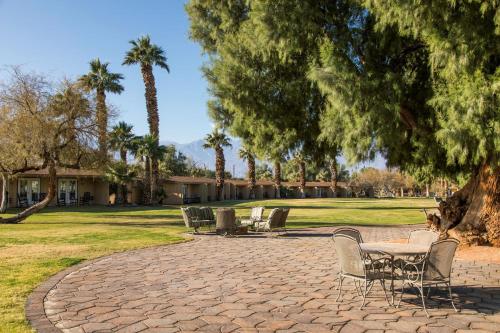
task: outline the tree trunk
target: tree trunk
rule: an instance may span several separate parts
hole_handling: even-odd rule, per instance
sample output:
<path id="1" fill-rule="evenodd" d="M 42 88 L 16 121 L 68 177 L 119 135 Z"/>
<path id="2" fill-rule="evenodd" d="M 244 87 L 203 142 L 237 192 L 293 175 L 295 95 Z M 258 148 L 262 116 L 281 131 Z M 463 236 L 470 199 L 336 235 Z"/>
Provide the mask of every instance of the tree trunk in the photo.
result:
<path id="1" fill-rule="evenodd" d="M 424 185 L 426 186 L 426 197 L 429 198 L 430 197 L 429 184 Z"/>
<path id="2" fill-rule="evenodd" d="M 471 178 L 465 186 L 444 201 L 440 203 L 439 208 L 442 218 L 439 222 L 440 229 L 447 232 L 451 235 L 460 239 L 464 242 L 471 245 L 479 245 L 489 243 L 500 248 L 500 166 L 491 167 L 489 163 L 485 163 L 481 167 Z"/>
<path id="3" fill-rule="evenodd" d="M 150 182 L 151 194 L 151 198 L 152 204 L 158 204 L 159 200 L 158 199 L 158 190 L 159 170 L 159 163 L 157 158 L 152 158 L 151 161 L 151 178 Z"/>
<path id="4" fill-rule="evenodd" d="M 250 199 L 255 199 L 255 188 L 256 184 L 255 163 L 255 158 L 252 156 L 248 156 L 247 160 L 248 168 L 248 181 L 249 195 Z"/>
<path id="5" fill-rule="evenodd" d="M 153 73 L 152 65 L 141 65 L 141 71 L 145 87 L 145 94 L 147 113 L 147 118 L 149 126 L 150 134 L 155 137 L 157 144 L 159 144 L 159 116 L 157 98 L 157 93 L 155 83 L 155 79 Z M 157 203 L 157 189 L 159 178 L 159 164 L 157 159 L 155 156 L 151 161 L 151 186 L 150 190 L 152 199 L 152 202 Z"/>
<path id="6" fill-rule="evenodd" d="M 36 204 L 29 207 L 15 216 L 7 218 L 0 218 L 0 224 L 5 223 L 16 224 L 21 222 L 33 214 L 39 211 L 44 208 L 54 199 L 56 191 L 56 181 L 57 177 L 56 173 L 55 164 L 52 160 L 48 165 L 49 179 L 47 196 L 43 200 Z"/>
<path id="7" fill-rule="evenodd" d="M 333 197 L 335 198 L 337 197 L 337 193 L 338 175 L 338 168 L 337 163 L 335 159 L 333 159 L 330 164 L 331 182 L 331 189 L 333 193 Z"/>
<path id="8" fill-rule="evenodd" d="M 96 96 L 96 119 L 98 130 L 98 136 L 99 154 L 100 162 L 103 163 L 107 160 L 107 126 L 108 118 L 106 106 L 106 97 L 105 93 L 103 89 L 97 89 Z"/>
<path id="9" fill-rule="evenodd" d="M 306 177 L 306 167 L 305 162 L 301 161 L 300 163 L 299 161 L 299 168 L 300 186 L 301 198 L 305 198 L 306 197 L 305 193 Z"/>
<path id="10" fill-rule="evenodd" d="M 274 164 L 274 179 L 276 195 L 275 198 L 281 198 L 281 192 L 280 194 L 281 186 L 281 165 L 279 161 L 275 161 Z"/>
<path id="11" fill-rule="evenodd" d="M 225 160 L 224 155 L 222 147 L 217 147 L 215 148 L 216 156 L 216 200 L 218 201 L 222 200 L 222 192 L 224 185 L 224 180 Z"/>
<path id="12" fill-rule="evenodd" d="M 0 210 L 0 214 L 2 214 L 6 212 L 8 200 L 7 195 L 7 191 L 9 182 L 9 178 L 7 173 L 2 173 L 4 172 L 1 173 L 2 179 L 2 190 L 1 197 Z"/>
<path id="13" fill-rule="evenodd" d="M 128 202 L 128 189 L 126 184 L 122 184 L 124 185 L 119 185 L 117 186 L 121 186 L 121 190 L 123 199 L 123 204 L 127 204 Z M 120 156 L 122 163 L 126 166 L 128 165 L 127 158 L 127 150 L 125 149 L 120 149 Z M 127 166 L 127 170 L 128 172 L 128 168 Z"/>
<path id="14" fill-rule="evenodd" d="M 148 205 L 151 204 L 151 185 L 150 187 L 151 181 L 151 174 L 150 161 L 149 157 L 145 157 L 145 165 L 144 184 L 143 195 L 144 199 L 144 203 Z"/>

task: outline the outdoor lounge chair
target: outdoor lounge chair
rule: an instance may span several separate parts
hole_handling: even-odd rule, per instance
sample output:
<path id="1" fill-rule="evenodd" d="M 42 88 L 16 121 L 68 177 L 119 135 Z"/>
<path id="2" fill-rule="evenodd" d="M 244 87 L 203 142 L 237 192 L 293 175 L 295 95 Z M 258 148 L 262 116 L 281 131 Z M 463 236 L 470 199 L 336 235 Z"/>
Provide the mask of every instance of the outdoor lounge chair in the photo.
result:
<path id="1" fill-rule="evenodd" d="M 215 220 L 212 209 L 208 207 L 201 207 L 203 208 L 195 207 L 188 207 L 186 208 L 182 207 L 181 210 L 183 217 L 184 222 L 187 228 L 193 228 L 195 233 L 197 233 L 199 228 L 203 226 L 210 226 L 215 224 Z"/>
<path id="2" fill-rule="evenodd" d="M 356 229 L 347 227 L 342 227 L 334 230 L 333 235 L 334 238 L 336 234 L 337 235 L 346 235 L 351 237 L 357 240 L 358 243 L 363 243 L 363 240 L 360 231 Z"/>
<path id="3" fill-rule="evenodd" d="M 368 294 L 376 281 L 380 281 L 386 300 L 390 305 L 385 286 L 385 279 L 390 278 L 390 274 L 385 272 L 385 268 L 389 263 L 389 259 L 384 257 L 377 259 L 373 259 L 364 255 L 360 247 L 357 239 L 343 234 L 334 234 L 333 239 L 336 253 L 339 259 L 340 266 L 338 292 L 337 302 L 341 298 L 343 281 L 346 278 L 354 279 L 356 291 L 363 296 L 363 301 L 360 307 L 361 310 L 365 304 L 367 294 Z"/>
<path id="4" fill-rule="evenodd" d="M 279 208 L 275 208 L 273 209 L 272 209 L 267 220 L 262 222 L 257 222 L 254 224 L 256 231 L 269 231 L 282 230 L 284 229 L 281 224 L 282 224 L 282 218 L 283 210 Z"/>
<path id="5" fill-rule="evenodd" d="M 253 227 L 256 222 L 263 222 L 263 217 L 264 207 L 253 207 L 251 211 L 251 215 L 249 219 L 247 219 L 241 220 L 241 225 L 246 226 L 251 226 Z"/>
<path id="6" fill-rule="evenodd" d="M 418 261 L 405 261 L 401 268 L 401 279 L 403 283 L 401 293 L 401 297 L 398 302 L 397 307 L 399 306 L 404 294 L 404 290 L 405 285 L 416 287 L 420 294 L 422 302 L 422 306 L 428 318 L 429 316 L 425 303 L 424 288 L 429 288 L 427 297 L 429 295 L 431 286 L 445 285 L 448 288 L 449 296 L 453 309 L 457 312 L 452 296 L 450 275 L 454 256 L 459 243 L 458 240 L 452 238 L 435 242 L 431 246 L 425 257 Z"/>

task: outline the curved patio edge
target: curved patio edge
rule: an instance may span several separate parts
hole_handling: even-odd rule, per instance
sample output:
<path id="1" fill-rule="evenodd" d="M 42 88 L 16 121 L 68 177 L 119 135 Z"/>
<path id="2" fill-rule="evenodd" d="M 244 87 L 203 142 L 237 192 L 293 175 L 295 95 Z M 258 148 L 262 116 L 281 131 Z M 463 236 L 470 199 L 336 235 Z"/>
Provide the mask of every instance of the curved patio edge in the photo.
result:
<path id="1" fill-rule="evenodd" d="M 131 252 L 146 249 L 168 246 L 199 240 L 196 238 L 186 238 L 192 235 L 183 233 L 182 235 L 185 239 L 182 241 L 166 244 L 156 245 L 148 247 L 139 248 L 110 253 L 96 258 L 85 260 L 82 262 L 67 268 L 51 276 L 36 287 L 29 295 L 25 304 L 25 316 L 30 326 L 38 332 L 45 333 L 61 333 L 62 331 L 53 324 L 47 317 L 44 306 L 44 301 L 48 293 L 63 279 L 70 274 L 79 270 L 87 266 L 119 253 Z"/>

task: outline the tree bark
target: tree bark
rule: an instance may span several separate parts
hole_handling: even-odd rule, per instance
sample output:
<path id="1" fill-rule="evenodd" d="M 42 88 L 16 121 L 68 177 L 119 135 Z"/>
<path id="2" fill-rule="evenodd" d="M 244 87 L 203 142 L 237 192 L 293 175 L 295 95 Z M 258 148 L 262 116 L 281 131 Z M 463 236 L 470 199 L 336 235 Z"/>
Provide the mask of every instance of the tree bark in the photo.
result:
<path id="1" fill-rule="evenodd" d="M 54 199 L 56 191 L 56 182 L 57 176 L 56 171 L 55 164 L 52 160 L 48 165 L 49 179 L 47 196 L 43 200 L 36 204 L 29 207 L 23 211 L 12 217 L 6 218 L 0 218 L 0 224 L 4 223 L 9 224 L 16 224 L 21 222 L 33 214 L 39 211 L 44 208 Z"/>
<path id="2" fill-rule="evenodd" d="M 223 150 L 223 148 L 219 146 L 215 148 L 216 156 L 216 200 L 218 201 L 222 200 L 222 191 L 224 186 L 224 182 L 225 174 L 224 176 L 225 166 L 225 160 Z"/>
<path id="3" fill-rule="evenodd" d="M 500 248 L 500 167 L 496 166 L 492 167 L 489 163 L 484 163 L 463 188 L 456 192 L 445 201 L 440 203 L 439 208 L 442 217 L 439 223 L 440 229 L 470 245 L 479 245 L 489 243 Z"/>
<path id="4" fill-rule="evenodd" d="M 122 194 L 123 204 L 127 204 L 128 202 L 128 189 L 126 184 L 118 185 L 119 186 L 121 186 L 121 190 Z M 128 165 L 127 158 L 127 150 L 122 148 L 121 150 L 120 148 L 120 156 L 122 163 L 126 166 Z"/>
<path id="5" fill-rule="evenodd" d="M 256 184 L 255 163 L 255 158 L 252 156 L 248 156 L 247 160 L 248 170 L 248 181 L 249 195 L 250 199 L 255 199 L 255 188 Z"/>
<path id="6" fill-rule="evenodd" d="M 279 161 L 275 161 L 274 164 L 274 179 L 276 195 L 275 198 L 281 198 L 281 192 L 280 194 L 281 186 L 281 165 Z"/>
<path id="7" fill-rule="evenodd" d="M 144 203 L 148 205 L 151 204 L 151 185 L 150 187 L 151 181 L 151 174 L 150 161 L 149 157 L 145 157 L 145 165 L 144 184 L 143 195 L 144 199 Z"/>
<path id="8" fill-rule="evenodd" d="M 429 184 L 424 185 L 426 186 L 426 197 L 429 198 L 430 197 Z"/>
<path id="9" fill-rule="evenodd" d="M 98 143 L 100 163 L 104 163 L 107 158 L 107 126 L 108 118 L 106 106 L 106 97 L 104 89 L 98 89 L 96 93 L 96 118 L 98 130 Z"/>
<path id="10" fill-rule="evenodd" d="M 299 168 L 300 186 L 301 198 L 305 198 L 306 197 L 305 194 L 306 176 L 306 167 L 305 162 L 301 161 L 300 163 L 299 161 Z"/>
<path id="11" fill-rule="evenodd" d="M 338 168 L 337 164 L 336 159 L 333 159 L 330 164 L 331 182 L 331 189 L 333 193 L 333 197 L 335 198 L 337 197 L 337 193 L 338 175 Z"/>
<path id="12" fill-rule="evenodd" d="M 7 173 L 2 173 L 4 172 L 1 173 L 2 179 L 2 190 L 1 197 L 0 210 L 0 214 L 2 214 L 6 212 L 8 199 L 7 196 L 7 191 L 9 182 L 9 178 Z"/>
<path id="13" fill-rule="evenodd" d="M 157 98 L 157 94 L 152 66 L 143 64 L 141 67 L 141 71 L 145 87 L 145 94 L 147 113 L 147 118 L 149 126 L 150 134 L 155 137 L 157 144 L 159 144 L 159 116 Z M 157 189 L 159 178 L 159 164 L 157 158 L 155 157 L 151 159 L 151 186 L 150 190 L 152 199 L 152 202 L 157 203 Z"/>

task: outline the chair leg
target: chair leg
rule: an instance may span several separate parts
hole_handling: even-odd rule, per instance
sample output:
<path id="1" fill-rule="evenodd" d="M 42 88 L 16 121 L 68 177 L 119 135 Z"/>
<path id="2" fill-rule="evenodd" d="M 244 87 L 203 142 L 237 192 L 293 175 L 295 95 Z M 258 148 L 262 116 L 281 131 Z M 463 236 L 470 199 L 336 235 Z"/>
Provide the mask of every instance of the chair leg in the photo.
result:
<path id="1" fill-rule="evenodd" d="M 453 309 L 454 307 L 455 312 L 458 312 L 457 308 L 456 308 L 453 300 L 451 287 L 451 283 L 447 283 L 449 294 L 450 299 Z"/>
<path id="2" fill-rule="evenodd" d="M 336 299 L 337 302 L 340 299 L 342 290 L 342 286 L 343 280 L 344 279 L 341 275 L 340 277 L 339 286 L 338 290 L 339 288 L 339 293 Z"/>
<path id="3" fill-rule="evenodd" d="M 384 292 L 385 298 L 389 305 L 391 305 L 391 303 L 390 303 L 387 295 L 387 291 L 385 285 L 385 280 L 381 280 L 383 279 L 379 280 L 380 283 Z"/>
<path id="4" fill-rule="evenodd" d="M 369 283 L 366 279 L 364 282 L 364 286 L 363 299 L 362 303 L 359 309 L 361 310 L 364 306 L 366 301 L 366 297 L 368 293 L 371 289 L 371 285 L 370 288 L 368 285 Z"/>
<path id="5" fill-rule="evenodd" d="M 425 302 L 425 298 L 424 287 L 422 286 L 417 286 L 418 291 L 419 290 L 422 302 L 422 304 L 424 311 L 425 312 L 427 317 L 429 318 L 430 316 L 426 308 Z"/>
<path id="6" fill-rule="evenodd" d="M 399 300 L 396 306 L 396 308 L 399 308 L 401 302 L 404 294 L 405 282 L 403 281 L 401 292 L 401 295 Z"/>

